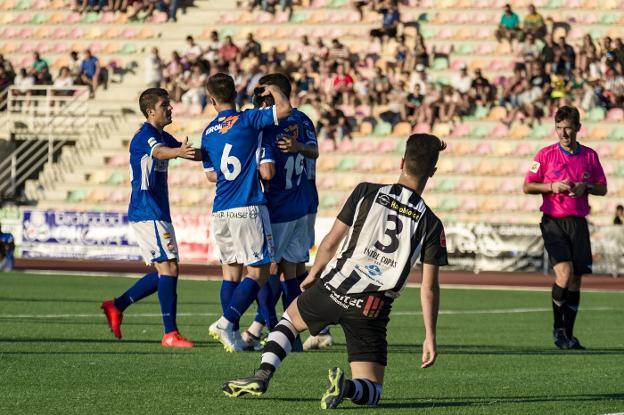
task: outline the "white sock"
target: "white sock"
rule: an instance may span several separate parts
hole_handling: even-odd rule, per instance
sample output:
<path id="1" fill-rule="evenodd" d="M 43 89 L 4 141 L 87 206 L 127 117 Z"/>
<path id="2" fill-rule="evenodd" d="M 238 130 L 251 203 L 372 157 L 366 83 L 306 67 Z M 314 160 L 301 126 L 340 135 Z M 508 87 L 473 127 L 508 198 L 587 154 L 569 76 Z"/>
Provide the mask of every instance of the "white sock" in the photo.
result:
<path id="1" fill-rule="evenodd" d="M 259 338 L 261 336 L 264 325 L 254 320 L 247 330 L 248 332 L 254 336 Z"/>

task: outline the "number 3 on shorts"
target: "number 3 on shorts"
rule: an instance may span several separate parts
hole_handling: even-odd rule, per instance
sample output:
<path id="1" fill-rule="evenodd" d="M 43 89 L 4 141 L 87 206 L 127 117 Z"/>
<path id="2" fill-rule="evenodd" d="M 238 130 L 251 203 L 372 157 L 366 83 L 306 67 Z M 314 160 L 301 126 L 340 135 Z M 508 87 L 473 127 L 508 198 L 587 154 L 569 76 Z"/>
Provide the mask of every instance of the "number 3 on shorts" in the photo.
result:
<path id="1" fill-rule="evenodd" d="M 232 148 L 232 145 L 228 143 L 224 147 L 220 165 L 221 172 L 222 172 L 226 180 L 231 181 L 236 179 L 241 172 L 241 163 L 239 159 L 234 156 L 230 156 L 229 154 Z M 230 171 L 230 166 L 233 168 Z"/>

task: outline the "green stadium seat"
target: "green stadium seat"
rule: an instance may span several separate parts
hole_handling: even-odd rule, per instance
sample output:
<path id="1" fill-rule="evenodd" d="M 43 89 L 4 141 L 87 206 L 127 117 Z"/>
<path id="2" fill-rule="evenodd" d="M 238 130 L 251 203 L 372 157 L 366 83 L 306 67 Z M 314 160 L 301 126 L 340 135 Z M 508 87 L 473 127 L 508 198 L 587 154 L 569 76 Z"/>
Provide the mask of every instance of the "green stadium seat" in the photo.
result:
<path id="1" fill-rule="evenodd" d="M 66 200 L 69 202 L 74 202 L 74 203 L 83 201 L 87 195 L 87 191 L 83 189 L 76 189 L 69 192 Z"/>
<path id="2" fill-rule="evenodd" d="M 344 7 L 347 2 L 346 0 L 332 0 L 328 5 L 329 8 L 338 9 Z"/>
<path id="3" fill-rule="evenodd" d="M 307 19 L 308 18 L 307 13 L 300 11 L 294 11 L 291 17 L 290 23 L 293 24 L 297 24 L 304 23 Z"/>
<path id="4" fill-rule="evenodd" d="M 100 19 L 100 14 L 95 12 L 88 12 L 83 16 L 82 23 L 89 24 L 97 23 Z"/>
<path id="5" fill-rule="evenodd" d="M 15 5 L 15 9 L 17 10 L 21 10 L 21 11 L 30 9 L 32 6 L 33 1 L 31 0 L 21 0 Z"/>
<path id="6" fill-rule="evenodd" d="M 390 135 L 392 131 L 392 126 L 390 123 L 384 122 L 379 122 L 375 127 L 373 133 L 374 135 L 379 137 L 386 136 Z"/>
<path id="7" fill-rule="evenodd" d="M 474 138 L 483 138 L 488 136 L 490 131 L 490 129 L 485 125 L 475 125 L 471 131 L 470 136 Z"/>
<path id="8" fill-rule="evenodd" d="M 459 206 L 459 202 L 457 198 L 455 197 L 451 196 L 443 199 L 437 208 L 438 210 L 447 212 L 456 210 Z"/>
<path id="9" fill-rule="evenodd" d="M 394 151 L 399 154 L 404 154 L 407 140 L 402 140 L 398 141 Z"/>
<path id="10" fill-rule="evenodd" d="M 120 50 L 120 53 L 125 54 L 132 54 L 136 52 L 137 50 L 135 44 L 131 43 L 125 43 Z"/>
<path id="11" fill-rule="evenodd" d="M 618 22 L 618 18 L 619 18 L 618 14 L 614 13 L 607 13 L 602 16 L 602 17 L 600 21 L 601 24 L 606 25 L 612 25 Z"/>
<path id="12" fill-rule="evenodd" d="M 125 182 L 125 178 L 124 174 L 120 171 L 113 171 L 107 180 L 107 183 L 113 185 L 119 185 Z"/>
<path id="13" fill-rule="evenodd" d="M 545 138 L 545 137 L 549 136 L 550 132 L 549 128 L 543 125 L 536 125 L 532 130 L 530 135 L 535 138 Z"/>
<path id="14" fill-rule="evenodd" d="M 619 165 L 615 173 L 619 177 L 624 177 L 624 163 L 618 163 Z"/>
<path id="15" fill-rule="evenodd" d="M 32 17 L 31 21 L 29 22 L 32 24 L 42 24 L 47 22 L 49 17 L 42 13 L 35 13 Z"/>
<path id="16" fill-rule="evenodd" d="M 615 126 L 617 127 L 613 128 L 609 136 L 611 139 L 618 140 L 624 140 L 624 126 Z"/>
<path id="17" fill-rule="evenodd" d="M 357 163 L 356 162 L 355 158 L 351 157 L 345 157 L 340 160 L 340 161 L 337 166 L 337 170 L 340 171 L 346 171 L 344 172 L 353 171 L 355 168 Z"/>
<path id="18" fill-rule="evenodd" d="M 433 60 L 432 69 L 434 70 L 438 70 L 436 71 L 444 70 L 448 69 L 448 59 L 444 58 L 437 58 Z"/>
<path id="19" fill-rule="evenodd" d="M 604 120 L 606 113 L 606 111 L 601 107 L 596 107 L 588 112 L 585 117 L 588 121 L 598 122 Z"/>
<path id="20" fill-rule="evenodd" d="M 331 194 L 324 194 L 321 198 L 320 202 L 320 206 L 322 209 L 326 209 L 335 207 L 338 203 L 338 199 L 335 195 L 330 193 Z"/>

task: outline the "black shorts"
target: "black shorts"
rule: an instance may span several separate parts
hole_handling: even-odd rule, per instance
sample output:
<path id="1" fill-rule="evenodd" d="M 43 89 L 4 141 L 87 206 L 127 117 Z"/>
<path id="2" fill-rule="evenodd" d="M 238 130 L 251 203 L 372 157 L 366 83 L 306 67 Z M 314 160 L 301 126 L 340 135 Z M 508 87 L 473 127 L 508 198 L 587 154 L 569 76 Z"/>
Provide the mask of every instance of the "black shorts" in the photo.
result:
<path id="1" fill-rule="evenodd" d="M 340 324 L 345 334 L 349 362 L 360 361 L 374 362 L 387 366 L 387 352 L 386 329 L 393 300 L 382 293 L 341 295 L 324 285 L 323 281 L 319 280 L 314 285 L 299 296 L 297 300 L 298 309 L 311 334 L 316 336 L 325 326 Z"/>
<path id="2" fill-rule="evenodd" d="M 592 255 L 588 225 L 585 218 L 572 216 L 561 218 L 557 218 L 546 215 L 543 215 L 540 225 L 544 241 L 546 251 L 548 252 L 550 262 L 552 266 L 562 262 L 573 262 L 574 275 L 592 274 Z"/>

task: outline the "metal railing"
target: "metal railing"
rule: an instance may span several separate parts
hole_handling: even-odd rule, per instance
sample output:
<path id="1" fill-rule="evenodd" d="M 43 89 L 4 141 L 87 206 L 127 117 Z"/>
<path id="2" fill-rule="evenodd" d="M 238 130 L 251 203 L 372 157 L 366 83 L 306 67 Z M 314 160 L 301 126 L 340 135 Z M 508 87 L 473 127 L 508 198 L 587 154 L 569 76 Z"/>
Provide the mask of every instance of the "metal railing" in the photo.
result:
<path id="1" fill-rule="evenodd" d="M 0 197 L 15 197 L 18 188 L 46 163 L 52 163 L 55 154 L 69 141 L 81 142 L 89 138 L 89 89 L 84 86 L 61 89 L 49 86 L 33 86 L 28 88 L 10 87 L 7 91 L 4 121 L 8 124 L 11 137 L 24 139 L 5 159 L 0 161 Z M 47 141 L 47 145 L 41 145 L 41 141 Z"/>

